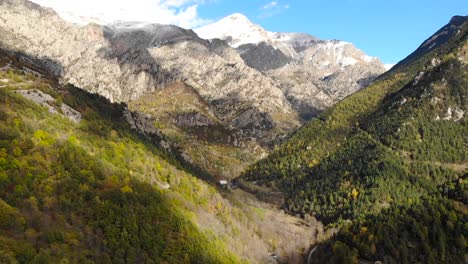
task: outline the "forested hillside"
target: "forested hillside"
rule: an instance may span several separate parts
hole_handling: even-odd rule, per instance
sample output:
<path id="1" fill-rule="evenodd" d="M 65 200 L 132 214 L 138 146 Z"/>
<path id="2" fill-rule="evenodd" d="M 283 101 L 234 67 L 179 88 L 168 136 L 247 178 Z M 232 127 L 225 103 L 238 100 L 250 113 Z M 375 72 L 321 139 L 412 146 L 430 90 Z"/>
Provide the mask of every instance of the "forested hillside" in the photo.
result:
<path id="1" fill-rule="evenodd" d="M 76 27 L 64 21 L 51 9 L 45 9 L 26 0 L 0 0 L 0 155 L 0 264 L 97 263 L 341 263 L 468 263 L 468 145 L 467 106 L 468 84 L 468 17 L 457 16 L 422 44 L 416 51 L 380 77 L 376 77 L 383 69 L 379 60 L 371 58 L 348 43 L 337 41 L 319 41 L 311 36 L 268 32 L 258 27 L 272 42 L 259 51 L 252 42 L 237 51 L 221 40 L 202 40 L 192 31 L 173 26 L 120 22 L 112 26 L 91 25 Z M 257 54 L 275 52 L 275 44 L 288 45 L 300 61 L 282 60 L 277 64 Z M 257 26 L 237 14 L 230 17 L 229 32 L 242 19 L 249 28 Z M 291 135 L 301 122 L 299 114 L 313 119 Z M 275 72 L 262 62 L 286 67 Z M 247 65 L 256 59 L 259 71 Z M 326 70 L 332 59 L 336 65 Z M 327 109 L 316 117 L 317 109 Z"/>
<path id="2" fill-rule="evenodd" d="M 303 252 L 315 239 L 317 233 L 315 223 L 305 225 L 296 219 L 256 202 L 238 190 L 237 195 L 202 180 L 206 176 L 180 163 L 172 152 L 159 146 L 162 138 L 146 136 L 131 128 L 125 117 L 126 105 L 113 104 L 103 97 L 91 94 L 72 86 L 62 86 L 34 59 L 21 54 L 0 50 L 0 263 L 252 263 L 264 263 L 272 258 L 271 254 L 293 263 L 301 262 Z M 293 244 L 289 239 L 293 232 L 295 237 Z"/>
<path id="3" fill-rule="evenodd" d="M 182 170 L 175 161 L 129 130 L 124 123 L 118 123 L 121 106 L 110 104 L 103 99 L 72 88 L 55 91 L 48 81 L 11 71 L 1 73 L 0 108 L 0 263 L 157 263 L 166 262 L 205 263 L 209 262 L 230 263 L 241 260 L 227 249 L 225 243 L 212 235 L 201 231 L 192 220 L 192 214 L 178 203 L 184 201 L 196 204 L 206 204 L 210 191 L 195 178 Z M 60 114 L 51 114 L 44 108 L 24 98 L 18 91 L 27 91 L 30 95 L 36 92 L 39 97 L 51 94 L 55 99 L 52 105 L 60 106 L 62 102 L 82 111 L 83 115 L 79 124 Z M 186 196 L 181 199 L 170 198 L 153 185 L 168 186 L 173 185 L 179 194 Z"/>
<path id="4" fill-rule="evenodd" d="M 331 226 L 339 226 L 341 230 L 334 239 L 320 246 L 314 260 L 318 263 L 329 261 L 333 263 L 357 263 L 358 259 L 383 260 L 387 263 L 463 263 L 467 250 L 466 237 L 468 233 L 468 217 L 467 160 L 468 132 L 466 121 L 468 74 L 467 18 L 456 17 L 448 27 L 452 35 L 434 49 L 424 53 L 407 65 L 398 66 L 369 87 L 347 98 L 302 128 L 268 158 L 254 165 L 243 175 L 243 179 L 286 194 L 284 208 L 289 212 L 302 215 L 312 214 Z"/>

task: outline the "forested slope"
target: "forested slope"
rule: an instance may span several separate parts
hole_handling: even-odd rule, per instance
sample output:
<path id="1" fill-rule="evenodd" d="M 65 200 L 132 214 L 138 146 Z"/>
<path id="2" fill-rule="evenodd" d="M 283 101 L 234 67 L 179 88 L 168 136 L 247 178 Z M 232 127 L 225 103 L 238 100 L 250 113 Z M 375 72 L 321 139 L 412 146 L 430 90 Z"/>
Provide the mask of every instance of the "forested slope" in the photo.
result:
<path id="1" fill-rule="evenodd" d="M 171 157 L 155 148 L 151 142 L 130 130 L 121 117 L 122 106 L 110 104 L 106 100 L 71 87 L 55 90 L 51 81 L 13 70 L 0 73 L 1 84 L 0 93 L 0 263 L 226 263 L 241 262 L 240 258 L 228 250 L 225 243 L 214 234 L 201 231 L 192 220 L 194 216 L 183 203 L 206 207 L 215 190 L 189 174 Z M 40 106 L 20 95 L 20 91 L 40 97 L 54 95 L 48 103 L 59 112 L 52 115 L 45 107 Z M 82 113 L 81 122 L 77 123 L 67 117 L 59 107 L 64 102 Z M 163 191 L 170 186 L 178 197 Z"/>
<path id="2" fill-rule="evenodd" d="M 180 154 L 168 139 L 159 134 L 138 130 L 133 123 L 128 122 L 131 115 L 140 127 L 147 124 L 134 112 L 130 113 L 125 104 L 113 104 L 103 97 L 92 94 L 75 87 L 62 85 L 43 66 L 44 61 L 21 53 L 0 49 L 0 263 L 218 263 L 264 263 L 277 258 L 289 263 L 302 263 L 303 253 L 319 237 L 325 237 L 322 224 L 311 217 L 307 222 L 283 213 L 268 204 L 261 203 L 249 194 L 238 189 L 232 191 L 213 184 L 212 177 L 194 166 L 181 162 Z M 294 241 L 289 240 L 294 235 Z"/>
<path id="3" fill-rule="evenodd" d="M 466 122 L 466 107 L 468 81 L 467 60 L 468 45 L 467 40 L 468 25 L 466 17 L 457 17 L 447 26 L 453 34 L 443 43 L 438 43 L 437 48 L 421 54 L 409 64 L 398 66 L 369 87 L 347 98 L 306 125 L 275 151 L 270 157 L 255 164 L 243 175 L 242 179 L 286 194 L 285 209 L 291 213 L 316 215 L 319 219 L 333 226 L 340 226 L 341 230 L 335 239 L 321 246 L 315 259 L 319 263 L 330 261 L 337 263 L 354 263 L 360 258 L 400 263 L 463 263 L 466 251 L 468 190 L 466 185 L 468 133 Z"/>

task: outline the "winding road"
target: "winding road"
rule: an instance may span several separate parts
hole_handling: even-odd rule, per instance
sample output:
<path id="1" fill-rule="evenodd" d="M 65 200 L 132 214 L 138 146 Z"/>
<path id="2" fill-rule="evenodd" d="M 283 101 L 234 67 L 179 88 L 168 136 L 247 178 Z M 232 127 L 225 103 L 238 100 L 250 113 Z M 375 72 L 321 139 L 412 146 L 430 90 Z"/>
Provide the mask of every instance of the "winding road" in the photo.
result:
<path id="1" fill-rule="evenodd" d="M 317 250 L 319 246 L 318 245 L 316 246 L 311 250 L 310 251 L 308 255 L 307 262 L 305 263 L 310 264 L 310 260 L 313 253 Z"/>

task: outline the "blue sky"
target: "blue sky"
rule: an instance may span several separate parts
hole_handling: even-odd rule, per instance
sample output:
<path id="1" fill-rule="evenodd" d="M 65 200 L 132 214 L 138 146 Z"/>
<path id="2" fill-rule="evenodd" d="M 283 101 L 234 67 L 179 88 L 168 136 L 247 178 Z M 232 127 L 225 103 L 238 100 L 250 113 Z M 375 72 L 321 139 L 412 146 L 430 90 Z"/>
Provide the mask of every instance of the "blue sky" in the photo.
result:
<path id="1" fill-rule="evenodd" d="M 468 0 L 288 0 L 265 1 L 259 0 L 208 0 L 203 4 L 198 4 L 198 17 L 205 19 L 216 20 L 236 12 L 243 13 L 256 23 L 270 31 L 289 32 L 304 32 L 323 39 L 338 39 L 351 42 L 371 56 L 376 56 L 382 59 L 384 63 L 395 63 L 407 56 L 419 46 L 423 41 L 448 22 L 453 15 L 468 15 Z"/>
<path id="2" fill-rule="evenodd" d="M 468 0 L 79 0 L 30 0 L 44 6 L 52 7 L 64 18 L 76 23 L 81 23 L 82 17 L 93 18 L 93 22 L 109 23 L 116 20 L 141 21 L 168 24 L 173 24 L 186 28 L 195 28 L 222 18 L 233 13 L 242 13 L 261 26 L 270 31 L 285 32 L 301 32 L 308 33 L 322 39 L 337 39 L 351 42 L 371 56 L 380 57 L 384 63 L 396 63 L 411 53 L 426 39 L 447 23 L 453 15 L 468 15 Z"/>

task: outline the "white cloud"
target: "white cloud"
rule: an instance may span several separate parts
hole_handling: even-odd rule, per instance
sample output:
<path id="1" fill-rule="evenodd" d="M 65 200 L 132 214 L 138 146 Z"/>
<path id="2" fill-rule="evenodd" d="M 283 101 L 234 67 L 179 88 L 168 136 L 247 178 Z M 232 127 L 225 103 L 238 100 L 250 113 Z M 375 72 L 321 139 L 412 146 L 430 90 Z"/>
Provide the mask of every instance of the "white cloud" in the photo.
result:
<path id="1" fill-rule="evenodd" d="M 282 4 L 278 1 L 271 1 L 264 5 L 260 8 L 261 11 L 258 17 L 262 19 L 272 17 L 279 14 L 283 13 L 286 10 L 290 8 L 290 5 L 288 4 Z"/>
<path id="2" fill-rule="evenodd" d="M 263 6 L 263 9 L 270 9 L 275 8 L 278 4 L 278 2 L 277 1 L 273 1 L 271 2 L 270 2 Z"/>
<path id="3" fill-rule="evenodd" d="M 198 6 L 205 3 L 205 0 L 78 0 L 31 0 L 40 5 L 53 8 L 61 17 L 74 23 L 83 24 L 94 22 L 102 24 L 106 24 L 116 21 L 136 21 L 166 24 L 172 24 L 187 28 L 195 28 L 211 21 L 200 18 L 198 14 Z"/>

